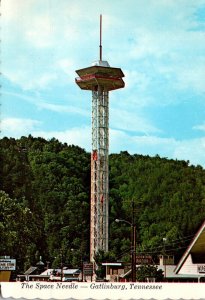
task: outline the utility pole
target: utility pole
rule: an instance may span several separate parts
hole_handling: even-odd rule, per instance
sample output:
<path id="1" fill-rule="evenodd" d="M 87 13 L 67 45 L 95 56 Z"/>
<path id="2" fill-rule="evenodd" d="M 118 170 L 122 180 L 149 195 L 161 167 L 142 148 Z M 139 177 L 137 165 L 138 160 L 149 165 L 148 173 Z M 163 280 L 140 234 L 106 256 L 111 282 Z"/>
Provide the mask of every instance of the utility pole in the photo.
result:
<path id="1" fill-rule="evenodd" d="M 61 283 L 63 280 L 63 252 L 61 248 L 60 252 L 61 262 L 61 277 L 60 275 L 61 279 Z"/>
<path id="2" fill-rule="evenodd" d="M 132 224 L 132 250 L 131 248 L 132 254 L 132 282 L 136 282 L 136 225 L 134 224 Z"/>
<path id="3" fill-rule="evenodd" d="M 166 280 L 166 253 L 165 248 L 166 240 L 168 239 L 164 238 L 163 239 L 163 260 L 165 272 L 164 275 L 165 282 Z"/>
<path id="4" fill-rule="evenodd" d="M 131 268 L 132 276 L 131 274 L 132 282 L 136 282 L 136 227 L 134 215 L 134 202 L 132 199 L 132 222 L 126 221 L 128 220 L 120 219 L 116 219 L 115 222 L 120 223 L 118 222 L 123 222 L 129 224 L 131 229 Z"/>
<path id="5" fill-rule="evenodd" d="M 134 211 L 134 202 L 132 199 L 132 227 L 131 225 L 132 229 L 132 239 L 131 237 L 132 245 L 132 249 L 131 247 L 132 255 L 132 282 L 136 282 L 136 227 L 134 217 L 135 216 Z"/>

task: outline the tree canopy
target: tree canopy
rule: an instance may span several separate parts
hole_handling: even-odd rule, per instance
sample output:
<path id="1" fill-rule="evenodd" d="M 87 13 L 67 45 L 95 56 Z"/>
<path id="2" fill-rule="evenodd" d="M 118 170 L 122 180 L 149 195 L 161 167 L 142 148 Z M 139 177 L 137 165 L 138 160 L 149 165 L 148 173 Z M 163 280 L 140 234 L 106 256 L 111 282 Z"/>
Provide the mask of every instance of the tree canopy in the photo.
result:
<path id="1" fill-rule="evenodd" d="M 136 278 L 138 282 L 154 281 L 159 282 L 163 281 L 164 279 L 163 271 L 160 269 L 158 270 L 157 266 L 151 265 L 141 265 L 141 266 L 137 268 L 136 273 Z"/>
<path id="2" fill-rule="evenodd" d="M 59 265 L 62 258 L 64 263 L 68 266 L 79 267 L 83 260 L 89 260 L 90 188 L 90 154 L 77 146 L 64 144 L 55 139 L 48 140 L 29 136 L 18 139 L 4 137 L 0 141 L 0 157 L 1 161 L 0 176 L 0 234 L 1 238 L 0 249 L 0 255 L 9 255 L 16 258 L 20 271 L 26 268 L 31 264 L 35 264 L 39 259 L 40 254 L 43 258 L 44 262 L 48 261 L 55 267 Z M 130 222 L 134 221 L 137 229 L 137 253 L 148 254 L 155 256 L 164 250 L 168 253 L 180 256 L 205 218 L 205 170 L 200 166 L 193 166 L 187 161 L 170 160 L 166 158 L 144 156 L 136 154 L 131 155 L 126 151 L 119 154 L 111 154 L 109 158 L 110 189 L 109 236 L 109 257 L 126 261 L 130 260 L 130 227 L 125 223 L 115 223 L 116 217 Z M 164 246 L 163 238 L 167 238 Z M 134 220 L 130 219 L 133 212 Z"/>

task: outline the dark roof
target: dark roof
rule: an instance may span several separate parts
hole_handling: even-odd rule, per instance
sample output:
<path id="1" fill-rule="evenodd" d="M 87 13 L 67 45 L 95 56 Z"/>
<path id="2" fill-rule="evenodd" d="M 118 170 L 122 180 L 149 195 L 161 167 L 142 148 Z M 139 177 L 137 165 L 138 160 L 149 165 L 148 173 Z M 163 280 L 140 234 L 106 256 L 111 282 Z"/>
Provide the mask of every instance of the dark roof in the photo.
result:
<path id="1" fill-rule="evenodd" d="M 23 274 L 28 275 L 29 275 L 33 273 L 37 270 L 37 267 L 31 267 Z"/>

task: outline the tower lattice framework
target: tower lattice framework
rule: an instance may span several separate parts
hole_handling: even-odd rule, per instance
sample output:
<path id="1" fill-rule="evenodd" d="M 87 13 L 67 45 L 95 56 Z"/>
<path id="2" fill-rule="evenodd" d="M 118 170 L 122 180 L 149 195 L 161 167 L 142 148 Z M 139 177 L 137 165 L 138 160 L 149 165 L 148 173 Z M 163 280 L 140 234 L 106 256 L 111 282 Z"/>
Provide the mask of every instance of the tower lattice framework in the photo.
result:
<path id="1" fill-rule="evenodd" d="M 108 237 L 109 193 L 109 172 L 108 168 L 109 142 L 109 94 L 107 90 L 102 86 L 98 86 L 97 90 L 92 92 L 92 145 L 91 168 L 91 204 L 90 237 L 91 235 L 90 244 L 90 248 L 92 255 L 91 259 L 93 260 L 93 255 L 100 249 L 108 252 Z"/>
<path id="2" fill-rule="evenodd" d="M 76 78 L 76 82 L 81 89 L 92 91 L 92 141 L 91 164 L 91 188 L 90 211 L 90 261 L 94 261 L 94 256 L 99 250 L 108 251 L 108 237 L 109 215 L 109 136 L 109 91 L 125 87 L 123 79 L 124 75 L 120 68 L 113 68 L 109 66 L 108 62 L 102 60 L 101 31 L 100 29 L 100 60 L 95 62 L 92 66 L 82 69 L 76 71 L 79 77 Z"/>

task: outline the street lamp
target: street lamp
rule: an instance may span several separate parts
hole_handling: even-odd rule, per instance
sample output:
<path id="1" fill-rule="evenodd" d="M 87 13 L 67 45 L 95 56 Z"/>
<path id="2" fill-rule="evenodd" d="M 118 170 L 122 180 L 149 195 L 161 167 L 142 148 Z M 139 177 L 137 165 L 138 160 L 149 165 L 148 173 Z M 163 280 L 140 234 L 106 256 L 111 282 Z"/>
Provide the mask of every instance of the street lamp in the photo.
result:
<path id="1" fill-rule="evenodd" d="M 123 219 L 115 219 L 115 222 L 120 223 L 118 222 L 123 222 L 129 224 L 131 228 L 131 259 L 132 275 L 132 282 L 136 282 L 136 226 L 135 224 Z"/>

